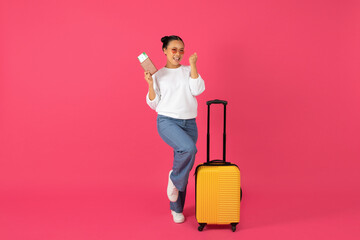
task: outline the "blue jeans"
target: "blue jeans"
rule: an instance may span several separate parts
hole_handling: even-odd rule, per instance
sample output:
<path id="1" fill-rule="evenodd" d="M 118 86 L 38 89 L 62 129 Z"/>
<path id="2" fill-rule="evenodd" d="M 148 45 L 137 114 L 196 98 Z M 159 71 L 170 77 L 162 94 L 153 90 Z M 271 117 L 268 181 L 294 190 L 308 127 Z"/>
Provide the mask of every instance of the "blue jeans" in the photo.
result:
<path id="1" fill-rule="evenodd" d="M 194 164 L 197 151 L 196 144 L 198 137 L 198 132 L 195 118 L 193 119 L 177 119 L 161 115 L 158 115 L 157 120 L 157 128 L 160 136 L 168 145 L 172 147 L 174 151 L 173 168 L 170 177 L 175 186 L 179 191 L 179 196 L 176 202 L 170 202 L 170 209 L 179 213 L 183 211 L 189 174 Z"/>

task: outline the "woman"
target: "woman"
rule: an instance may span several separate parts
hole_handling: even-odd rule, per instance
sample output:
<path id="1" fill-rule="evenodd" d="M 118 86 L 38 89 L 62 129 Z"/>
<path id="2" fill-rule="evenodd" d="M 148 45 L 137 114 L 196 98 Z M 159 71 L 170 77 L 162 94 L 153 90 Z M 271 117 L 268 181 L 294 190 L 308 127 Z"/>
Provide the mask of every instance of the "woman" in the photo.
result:
<path id="1" fill-rule="evenodd" d="M 157 120 L 157 125 L 158 133 L 164 141 L 174 149 L 173 167 L 169 174 L 167 193 L 170 203 L 171 212 L 175 223 L 182 223 L 185 219 L 183 212 L 189 173 L 193 166 L 197 150 L 196 145 L 198 134 L 197 127 L 195 119 L 197 115 L 197 101 L 195 97 L 200 94 L 205 90 L 205 85 L 203 80 L 197 71 L 196 63 L 198 58 L 196 53 L 190 56 L 189 60 L 190 66 L 185 66 L 180 64 L 184 54 L 184 42 L 180 37 L 172 35 L 161 38 L 163 44 L 162 49 L 167 58 L 166 66 L 158 70 L 155 74 L 151 75 L 149 71 L 145 71 L 145 79 L 150 87 L 146 97 L 147 104 L 158 113 Z"/>

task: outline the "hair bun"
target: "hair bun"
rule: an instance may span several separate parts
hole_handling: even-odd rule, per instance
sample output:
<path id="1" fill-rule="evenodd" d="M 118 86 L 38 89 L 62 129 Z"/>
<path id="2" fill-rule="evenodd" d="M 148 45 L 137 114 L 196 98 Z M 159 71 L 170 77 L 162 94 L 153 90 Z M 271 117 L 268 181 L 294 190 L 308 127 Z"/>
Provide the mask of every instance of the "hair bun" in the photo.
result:
<path id="1" fill-rule="evenodd" d="M 169 37 L 170 36 L 165 36 L 161 38 L 161 42 L 166 42 L 166 41 Z"/>

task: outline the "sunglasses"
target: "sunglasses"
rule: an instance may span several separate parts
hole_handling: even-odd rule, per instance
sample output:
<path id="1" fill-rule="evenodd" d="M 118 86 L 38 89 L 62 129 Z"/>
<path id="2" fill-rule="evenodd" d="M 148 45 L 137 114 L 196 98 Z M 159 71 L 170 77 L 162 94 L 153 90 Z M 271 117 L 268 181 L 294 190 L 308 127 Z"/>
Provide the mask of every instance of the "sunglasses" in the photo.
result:
<path id="1" fill-rule="evenodd" d="M 179 54 L 182 54 L 180 55 L 184 54 L 184 50 L 183 49 L 179 50 L 178 50 L 175 48 L 171 49 L 172 53 L 175 54 L 178 52 L 179 52 Z"/>

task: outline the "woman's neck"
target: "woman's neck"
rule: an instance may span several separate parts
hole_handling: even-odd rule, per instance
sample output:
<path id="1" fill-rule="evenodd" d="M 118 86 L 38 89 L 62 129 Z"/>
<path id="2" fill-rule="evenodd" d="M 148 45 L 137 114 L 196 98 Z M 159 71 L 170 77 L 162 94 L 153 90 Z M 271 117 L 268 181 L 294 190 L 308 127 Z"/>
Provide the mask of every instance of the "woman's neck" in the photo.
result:
<path id="1" fill-rule="evenodd" d="M 181 64 L 177 65 L 174 65 L 168 62 L 165 67 L 168 68 L 178 68 L 182 65 Z"/>

